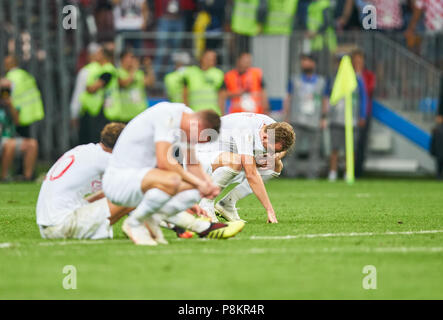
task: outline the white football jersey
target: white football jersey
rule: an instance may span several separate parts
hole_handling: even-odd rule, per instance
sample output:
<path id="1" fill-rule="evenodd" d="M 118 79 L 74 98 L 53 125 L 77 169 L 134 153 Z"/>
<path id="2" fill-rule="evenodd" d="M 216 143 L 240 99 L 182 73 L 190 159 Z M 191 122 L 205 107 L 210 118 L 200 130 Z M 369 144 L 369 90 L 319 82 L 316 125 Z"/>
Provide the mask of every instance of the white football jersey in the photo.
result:
<path id="1" fill-rule="evenodd" d="M 217 145 L 218 150 L 244 155 L 257 156 L 266 152 L 260 138 L 259 133 L 263 126 L 271 124 L 276 121 L 266 115 L 260 114 L 242 112 L 244 113 L 234 113 L 221 117 L 221 127 L 219 139 L 212 145 Z"/>
<path id="2" fill-rule="evenodd" d="M 110 159 L 110 153 L 105 152 L 99 144 L 90 143 L 86 145 L 81 145 L 74 148 L 65 153 L 50 169 L 47 174 L 40 190 L 37 205 L 37 224 L 44 226 L 52 226 L 61 223 L 66 216 L 89 202 L 84 199 L 88 195 L 96 192 L 102 190 L 102 177 Z"/>
<path id="3" fill-rule="evenodd" d="M 183 113 L 194 113 L 191 109 L 180 103 L 161 102 L 146 110 L 129 122 L 120 135 L 114 148 L 109 165 L 114 168 L 154 168 L 157 164 L 155 145 L 158 142 L 169 142 L 173 144 L 180 141 L 180 125 Z"/>

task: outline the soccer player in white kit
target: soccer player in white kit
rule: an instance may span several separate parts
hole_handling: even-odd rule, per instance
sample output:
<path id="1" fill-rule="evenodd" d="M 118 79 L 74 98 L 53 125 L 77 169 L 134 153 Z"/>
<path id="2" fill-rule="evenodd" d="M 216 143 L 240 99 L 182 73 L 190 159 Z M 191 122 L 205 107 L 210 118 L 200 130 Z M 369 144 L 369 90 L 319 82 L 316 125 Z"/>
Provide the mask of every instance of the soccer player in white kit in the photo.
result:
<path id="1" fill-rule="evenodd" d="M 276 216 L 265 187 L 263 183 L 274 177 L 278 177 L 283 168 L 282 159 L 295 142 L 295 134 L 293 129 L 287 122 L 277 122 L 268 116 L 262 114 L 248 113 L 227 114 L 221 118 L 221 129 L 218 141 L 208 144 L 198 146 L 198 157 L 208 173 L 212 173 L 212 180 L 222 189 L 234 183 L 240 183 L 216 204 L 210 199 L 204 199 L 200 202 L 200 206 L 207 211 L 213 221 L 218 221 L 215 211 L 229 221 L 241 221 L 236 208 L 236 202 L 250 194 L 254 193 L 267 211 L 267 223 L 278 223 Z"/>
<path id="2" fill-rule="evenodd" d="M 36 209 L 37 221 L 42 238 L 50 239 L 68 238 L 87 239 L 95 239 L 112 238 L 113 234 L 112 225 L 132 210 L 112 204 L 105 198 L 102 189 L 102 177 L 108 164 L 113 147 L 125 125 L 117 123 L 110 123 L 102 130 L 100 143 L 92 143 L 75 147 L 64 154 L 51 168 L 47 174 L 40 190 Z"/>
<path id="3" fill-rule="evenodd" d="M 194 113 L 191 109 L 180 103 L 161 102 L 146 110 L 130 121 L 120 136 L 113 151 L 110 162 L 103 179 L 103 187 L 106 197 L 116 205 L 135 208 L 123 225 L 123 232 L 137 245 L 154 245 L 158 243 L 167 244 L 159 225 L 161 219 L 167 218 L 169 222 L 182 226 L 187 223 L 177 223 L 173 218 L 179 218 L 182 212 L 200 201 L 201 197 L 214 198 L 219 194 L 220 190 L 212 181 L 209 175 L 205 173 L 196 159 L 193 148 L 197 142 L 207 142 L 206 138 L 201 140 L 201 134 L 210 129 L 218 134 L 220 123 L 220 118 L 214 111 L 206 110 Z M 194 226 L 193 231 L 210 238 L 225 238 L 233 236 L 242 230 L 244 223 L 212 224 L 208 221 L 200 220 Z M 172 148 L 178 144 L 185 149 L 185 165 L 181 166 L 172 155 Z"/>

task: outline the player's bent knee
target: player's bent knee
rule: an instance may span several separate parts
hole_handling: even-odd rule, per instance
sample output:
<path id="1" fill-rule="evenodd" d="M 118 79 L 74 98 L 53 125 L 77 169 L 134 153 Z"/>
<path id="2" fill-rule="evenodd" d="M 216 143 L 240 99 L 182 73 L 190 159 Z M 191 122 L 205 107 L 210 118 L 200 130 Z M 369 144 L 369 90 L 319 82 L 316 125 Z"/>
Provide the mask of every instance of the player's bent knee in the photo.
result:
<path id="1" fill-rule="evenodd" d="M 282 171 L 284 166 L 283 167 L 283 162 L 281 160 L 277 160 L 279 161 L 276 161 L 275 165 L 275 169 L 274 171 L 278 173 L 282 173 L 280 172 Z"/>

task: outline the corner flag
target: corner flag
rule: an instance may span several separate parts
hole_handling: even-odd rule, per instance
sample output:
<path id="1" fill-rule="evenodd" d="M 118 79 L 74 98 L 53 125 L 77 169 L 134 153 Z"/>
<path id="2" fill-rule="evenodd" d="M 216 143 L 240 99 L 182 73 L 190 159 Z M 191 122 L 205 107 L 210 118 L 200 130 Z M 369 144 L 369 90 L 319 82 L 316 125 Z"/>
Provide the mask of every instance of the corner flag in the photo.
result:
<path id="1" fill-rule="evenodd" d="M 354 146 L 353 127 L 352 104 L 352 93 L 357 87 L 357 80 L 355 72 L 352 65 L 350 57 L 346 55 L 342 58 L 334 84 L 330 99 L 330 105 L 335 106 L 341 99 L 345 98 L 345 128 L 346 150 L 346 178 L 348 183 L 351 184 L 355 181 L 354 164 Z"/>

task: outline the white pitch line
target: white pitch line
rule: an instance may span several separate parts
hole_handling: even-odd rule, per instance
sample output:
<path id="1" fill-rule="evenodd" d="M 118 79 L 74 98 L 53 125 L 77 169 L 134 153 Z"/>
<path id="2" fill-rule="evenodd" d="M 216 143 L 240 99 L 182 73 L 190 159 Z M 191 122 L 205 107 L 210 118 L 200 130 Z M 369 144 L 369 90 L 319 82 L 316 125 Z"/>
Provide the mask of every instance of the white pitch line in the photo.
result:
<path id="1" fill-rule="evenodd" d="M 251 236 L 248 238 L 234 238 L 229 240 L 280 240 L 305 239 L 317 238 L 336 237 L 359 237 L 372 236 L 395 235 L 406 235 L 429 234 L 443 233 L 443 230 L 421 230 L 417 231 L 413 231 L 393 232 L 389 231 L 384 233 L 368 232 L 356 233 L 358 232 L 344 233 L 335 233 L 313 234 L 287 235 L 285 236 Z M 130 243 L 130 241 L 126 239 L 117 239 L 113 240 L 76 240 L 54 241 L 39 242 L 37 245 L 42 246 L 53 246 L 76 245 L 84 245 L 82 244 L 91 245 L 100 244 L 123 243 Z M 18 243 L 11 243 L 7 242 L 5 243 L 0 243 L 0 249 L 21 245 Z M 200 241 L 214 241 L 213 239 L 201 238 Z M 187 241 L 179 238 L 172 240 L 175 241 Z"/>
<path id="2" fill-rule="evenodd" d="M 335 233 L 313 234 L 287 235 L 285 236 L 252 236 L 248 239 L 253 240 L 289 240 L 303 238 L 312 238 L 335 237 L 358 237 L 386 235 L 409 235 L 424 234 L 428 234 L 443 233 L 443 230 L 421 230 L 419 231 L 390 232 L 390 231 L 382 233 L 370 232 L 365 232 L 359 233 L 355 232 L 347 233 Z"/>

